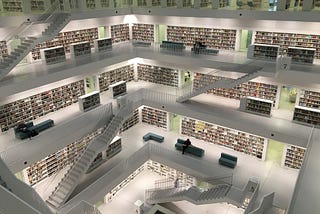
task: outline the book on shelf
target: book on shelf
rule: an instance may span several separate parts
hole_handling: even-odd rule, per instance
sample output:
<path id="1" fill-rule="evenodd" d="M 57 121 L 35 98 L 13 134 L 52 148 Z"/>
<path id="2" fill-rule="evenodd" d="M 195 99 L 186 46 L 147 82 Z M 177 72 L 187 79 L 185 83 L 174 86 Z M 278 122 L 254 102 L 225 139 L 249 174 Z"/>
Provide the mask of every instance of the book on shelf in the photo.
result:
<path id="1" fill-rule="evenodd" d="M 267 140 L 265 138 L 257 136 L 236 130 L 197 120 L 186 117 L 182 119 L 181 129 L 181 133 L 190 137 L 194 137 L 203 141 L 223 146 L 234 150 L 243 153 L 256 157 L 260 159 L 264 160 L 265 157 Z"/>
<path id="2" fill-rule="evenodd" d="M 253 44 L 249 46 L 247 54 L 247 58 L 254 59 L 275 60 L 276 60 L 278 56 L 280 47 L 279 45 L 258 44 Z"/>
<path id="3" fill-rule="evenodd" d="M 287 54 L 290 58 L 291 57 L 292 62 L 298 63 L 309 64 L 313 64 L 314 59 L 316 51 L 316 49 L 315 48 L 311 48 L 293 47 L 288 47 L 288 51 Z"/>
<path id="4" fill-rule="evenodd" d="M 97 52 L 107 51 L 112 50 L 112 38 L 102 38 L 94 40 L 94 45 L 96 53 Z"/>
<path id="5" fill-rule="evenodd" d="M 6 131 L 16 126 L 20 122 L 27 122 L 34 119 L 41 117 L 49 113 L 68 106 L 78 101 L 78 97 L 85 94 L 84 85 L 84 79 L 79 81 L 75 82 L 43 92 L 5 104 L 0 106 L 0 124 L 2 132 Z"/>
<path id="6" fill-rule="evenodd" d="M 167 127 L 167 112 L 153 108 L 144 106 L 142 109 L 142 122 L 162 128 L 166 129 Z"/>
<path id="7" fill-rule="evenodd" d="M 255 114 L 269 117 L 271 116 L 271 112 L 273 101 L 259 98 L 255 97 L 245 97 L 240 99 L 240 107 L 239 109 L 243 111 Z"/>
<path id="8" fill-rule="evenodd" d="M 299 123 L 306 125 L 313 126 L 319 126 L 320 124 L 320 109 L 311 108 L 302 106 L 295 106 L 293 117 L 293 121 Z"/>
<path id="9" fill-rule="evenodd" d="M 111 92 L 112 97 L 115 98 L 122 95 L 126 94 L 127 90 L 126 81 L 122 81 L 124 80 L 120 81 L 110 85 L 109 87 Z"/>
<path id="10" fill-rule="evenodd" d="M 135 125 L 139 123 L 139 111 L 140 110 L 136 109 L 131 117 L 126 120 L 121 127 L 119 131 L 119 133 L 121 133 L 127 130 Z"/>
<path id="11" fill-rule="evenodd" d="M 133 24 L 132 29 L 132 40 L 138 41 L 153 42 L 154 42 L 154 25 L 152 24 Z"/>
<path id="12" fill-rule="evenodd" d="M 285 154 L 283 164 L 284 166 L 295 169 L 300 169 L 302 165 L 306 149 L 304 148 L 292 145 L 288 145 L 285 150 Z"/>
<path id="13" fill-rule="evenodd" d="M 82 112 L 83 110 L 84 112 L 92 109 L 95 108 L 101 104 L 100 99 L 100 95 L 99 91 L 94 91 L 87 94 L 83 95 L 78 98 L 79 108 Z"/>
<path id="14" fill-rule="evenodd" d="M 128 41 L 130 40 L 129 25 L 130 24 L 118 24 L 120 25 L 115 25 L 111 26 L 111 33 L 112 43 L 117 43 L 121 42 Z"/>
<path id="15" fill-rule="evenodd" d="M 63 46 L 57 46 L 55 47 L 47 48 L 42 50 L 42 54 L 44 59 L 45 59 L 46 64 L 53 64 L 60 63 L 66 61 L 66 59 L 65 50 Z"/>
<path id="16" fill-rule="evenodd" d="M 86 42 L 75 43 L 71 44 L 70 47 L 71 52 L 71 56 L 74 58 L 85 55 L 91 54 L 91 45 L 89 41 L 84 41 Z"/>
<path id="17" fill-rule="evenodd" d="M 99 84 L 99 88 L 101 92 L 109 90 L 109 86 L 115 83 L 120 81 L 124 81 L 128 82 L 133 80 L 134 78 L 134 70 L 133 65 L 128 65 L 116 69 L 99 74 L 98 78 Z"/>
<path id="18" fill-rule="evenodd" d="M 176 87 L 178 87 L 179 81 L 179 71 L 175 69 L 168 68 L 151 65 L 142 64 L 138 63 L 137 67 L 138 73 L 138 79 L 141 80 L 154 83 L 171 86 Z"/>

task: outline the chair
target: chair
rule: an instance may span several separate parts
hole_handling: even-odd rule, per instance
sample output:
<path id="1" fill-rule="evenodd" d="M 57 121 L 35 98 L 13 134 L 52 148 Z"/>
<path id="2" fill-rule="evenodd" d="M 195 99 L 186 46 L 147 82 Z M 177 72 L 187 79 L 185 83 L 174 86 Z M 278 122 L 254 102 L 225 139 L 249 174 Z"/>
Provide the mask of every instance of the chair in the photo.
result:
<path id="1" fill-rule="evenodd" d="M 253 1 L 248 1 L 247 3 L 251 10 L 254 6 L 254 5 Z"/>
<path id="2" fill-rule="evenodd" d="M 243 2 L 241 0 L 237 0 L 236 3 L 239 9 L 241 9 L 243 5 Z"/>

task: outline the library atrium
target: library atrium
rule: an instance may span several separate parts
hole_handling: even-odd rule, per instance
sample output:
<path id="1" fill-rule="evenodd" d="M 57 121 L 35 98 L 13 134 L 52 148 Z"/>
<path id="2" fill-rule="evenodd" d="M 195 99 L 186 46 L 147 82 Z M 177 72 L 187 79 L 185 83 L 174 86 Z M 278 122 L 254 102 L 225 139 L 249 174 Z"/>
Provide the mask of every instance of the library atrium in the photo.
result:
<path id="1" fill-rule="evenodd" d="M 320 211 L 319 164 L 320 140 L 320 58 L 320 0 L 64 0 L 0 0 L 0 214 L 110 214 L 203 214 L 316 214 Z"/>

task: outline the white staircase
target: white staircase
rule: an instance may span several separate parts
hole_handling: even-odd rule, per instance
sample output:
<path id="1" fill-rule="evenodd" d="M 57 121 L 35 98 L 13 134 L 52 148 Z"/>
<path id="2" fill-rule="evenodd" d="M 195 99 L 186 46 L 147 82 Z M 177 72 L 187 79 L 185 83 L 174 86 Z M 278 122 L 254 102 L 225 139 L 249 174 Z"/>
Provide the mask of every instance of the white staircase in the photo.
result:
<path id="1" fill-rule="evenodd" d="M 200 88 L 195 90 L 192 90 L 178 97 L 176 101 L 179 102 L 184 102 L 191 98 L 206 92 L 209 90 L 216 88 L 223 88 L 230 89 L 240 84 L 247 82 L 252 79 L 258 76 L 259 76 L 259 71 L 254 71 L 256 72 L 249 73 L 237 79 L 223 79 L 217 80 L 213 83 L 208 84 L 203 87 Z"/>
<path id="2" fill-rule="evenodd" d="M 39 37 L 24 37 L 18 34 L 21 34 L 34 23 L 25 23 L 22 25 L 27 25 L 22 28 L 13 35 L 13 37 L 17 37 L 21 39 L 21 44 L 17 46 L 14 50 L 12 50 L 8 57 L 4 57 L 0 64 L 0 80 L 6 76 L 26 55 L 39 43 L 53 39 L 70 20 L 70 13 L 55 12 L 49 16 L 48 20 L 38 21 L 41 23 L 45 23 L 49 21 L 50 24 L 48 26 L 42 33 Z M 13 38 L 6 38 L 5 41 L 9 41 Z"/>
<path id="3" fill-rule="evenodd" d="M 219 185 L 217 186 L 202 192 L 198 187 L 193 186 L 187 189 L 183 187 L 181 188 L 156 189 L 146 190 L 146 202 L 151 204 L 185 200 L 195 204 L 204 204 L 221 202 L 226 197 L 228 192 L 230 189 L 230 185 Z"/>
<path id="4" fill-rule="evenodd" d="M 123 122 L 133 113 L 132 107 L 133 106 L 129 105 L 121 109 L 120 109 L 116 116 L 114 116 L 103 133 L 94 139 L 89 145 L 82 155 L 77 159 L 73 165 L 67 172 L 57 186 L 46 202 L 53 208 L 57 209 L 65 203 L 68 199 L 74 190 L 77 186 L 79 182 L 87 172 L 93 161 L 96 158 L 97 154 L 105 150 L 117 134 Z"/>

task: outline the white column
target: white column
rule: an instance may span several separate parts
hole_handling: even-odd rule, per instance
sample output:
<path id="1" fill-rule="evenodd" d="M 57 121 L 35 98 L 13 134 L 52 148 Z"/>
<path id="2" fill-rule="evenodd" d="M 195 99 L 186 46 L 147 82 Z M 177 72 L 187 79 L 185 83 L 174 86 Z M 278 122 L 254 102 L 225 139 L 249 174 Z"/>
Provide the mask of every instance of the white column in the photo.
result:
<path id="1" fill-rule="evenodd" d="M 166 113 L 167 117 L 167 129 L 165 130 L 170 131 L 171 125 L 171 113 L 167 112 L 166 111 L 167 115 Z"/>
<path id="2" fill-rule="evenodd" d="M 235 47 L 235 51 L 239 51 L 240 50 L 240 46 L 241 36 L 240 30 L 236 30 L 236 36 Z"/>
<path id="3" fill-rule="evenodd" d="M 284 166 L 286 157 L 287 150 L 289 145 L 287 144 L 286 143 L 283 151 L 283 152 L 281 164 L 282 167 L 285 167 L 285 164 Z"/>
<path id="4" fill-rule="evenodd" d="M 268 139 L 266 138 L 265 138 L 263 151 L 261 160 L 264 161 L 265 161 L 266 157 L 268 143 Z"/>
<path id="5" fill-rule="evenodd" d="M 138 69 L 136 61 L 134 64 L 134 81 L 137 82 L 138 80 Z"/>

